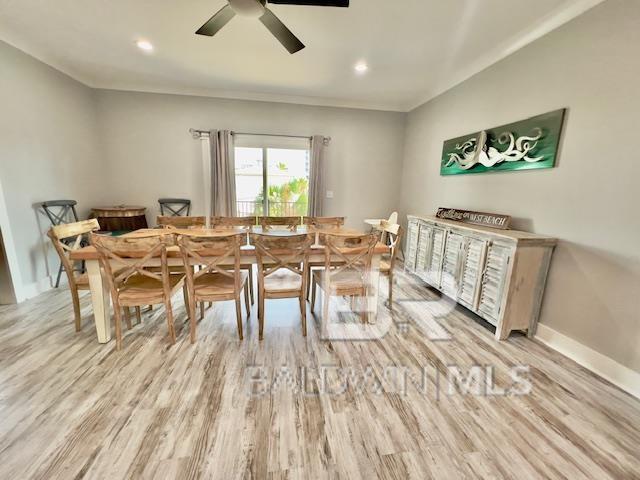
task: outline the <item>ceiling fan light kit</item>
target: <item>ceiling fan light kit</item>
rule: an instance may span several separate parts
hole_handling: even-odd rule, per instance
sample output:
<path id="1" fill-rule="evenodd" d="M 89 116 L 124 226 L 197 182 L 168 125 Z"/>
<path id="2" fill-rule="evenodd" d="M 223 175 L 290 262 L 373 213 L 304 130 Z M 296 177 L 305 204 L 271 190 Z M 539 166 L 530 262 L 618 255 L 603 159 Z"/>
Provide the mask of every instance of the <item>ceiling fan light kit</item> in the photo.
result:
<path id="1" fill-rule="evenodd" d="M 349 7 L 349 0 L 271 0 L 267 2 L 267 0 L 229 0 L 227 4 L 207 21 L 195 34 L 212 37 L 236 15 L 252 18 L 257 18 L 292 55 L 306 47 L 267 6 L 267 4 L 279 4 L 308 6 Z"/>

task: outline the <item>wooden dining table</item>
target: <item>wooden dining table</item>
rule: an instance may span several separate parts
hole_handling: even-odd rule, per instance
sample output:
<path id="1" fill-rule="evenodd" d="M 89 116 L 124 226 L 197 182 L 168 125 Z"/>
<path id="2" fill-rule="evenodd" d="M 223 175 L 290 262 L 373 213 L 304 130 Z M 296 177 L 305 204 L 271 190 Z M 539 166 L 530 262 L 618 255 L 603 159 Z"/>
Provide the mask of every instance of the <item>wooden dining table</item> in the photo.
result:
<path id="1" fill-rule="evenodd" d="M 70 257 L 72 261 L 85 261 L 89 282 L 97 337 L 99 343 L 108 343 L 111 339 L 111 304 L 110 293 L 102 270 L 100 266 L 98 253 L 92 245 L 71 252 Z M 310 262 L 323 262 L 325 258 L 325 248 L 321 243 L 320 233 L 344 235 L 360 235 L 364 232 L 347 228 L 317 230 L 309 226 L 300 226 L 294 231 L 282 229 L 271 229 L 264 233 L 261 227 L 253 227 L 252 233 L 263 233 L 276 236 L 287 236 L 312 233 L 316 235 L 315 243 L 311 246 Z M 180 235 L 180 234 L 208 236 L 227 235 L 231 233 L 248 233 L 243 229 L 141 229 L 122 235 L 131 238 L 170 234 Z M 379 266 L 382 255 L 389 253 L 389 247 L 379 242 L 374 249 L 370 279 L 372 287 L 369 294 L 368 304 L 369 314 L 369 323 L 375 323 L 378 305 Z M 254 247 L 250 243 L 250 236 L 247 234 L 247 244 L 241 248 L 241 262 L 256 264 L 257 260 Z M 177 246 L 168 246 L 167 250 L 168 266 L 183 266 L 183 259 Z M 149 258 L 146 266 L 155 267 L 160 266 L 160 258 Z M 234 259 L 230 257 L 222 261 L 220 265 L 234 265 Z M 345 255 L 349 258 L 350 254 L 346 251 Z M 193 265 L 198 265 L 194 260 Z"/>

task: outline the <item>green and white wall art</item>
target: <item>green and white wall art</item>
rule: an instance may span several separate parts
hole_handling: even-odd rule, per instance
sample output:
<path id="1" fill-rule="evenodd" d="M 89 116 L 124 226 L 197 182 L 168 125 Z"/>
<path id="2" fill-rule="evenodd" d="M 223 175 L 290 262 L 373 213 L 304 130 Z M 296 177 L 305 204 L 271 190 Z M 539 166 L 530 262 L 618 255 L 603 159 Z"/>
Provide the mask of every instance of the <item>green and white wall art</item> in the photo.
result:
<path id="1" fill-rule="evenodd" d="M 441 161 L 441 175 L 450 175 L 519 170 L 550 168 L 554 167 L 566 109 L 560 109 L 524 120 L 445 141 Z"/>

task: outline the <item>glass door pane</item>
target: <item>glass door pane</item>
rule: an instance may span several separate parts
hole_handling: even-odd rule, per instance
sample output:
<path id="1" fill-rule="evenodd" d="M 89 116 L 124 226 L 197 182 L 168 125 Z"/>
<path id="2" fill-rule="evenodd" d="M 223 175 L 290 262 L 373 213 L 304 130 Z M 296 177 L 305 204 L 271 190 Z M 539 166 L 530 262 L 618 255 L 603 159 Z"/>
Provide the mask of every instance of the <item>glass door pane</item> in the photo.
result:
<path id="1" fill-rule="evenodd" d="M 307 216 L 308 208 L 309 162 L 309 151 L 300 149 L 288 149 L 266 148 L 267 164 L 267 186 L 268 190 L 267 207 L 269 216 Z"/>
<path id="2" fill-rule="evenodd" d="M 264 199 L 263 154 L 263 148 L 255 148 L 235 147 L 235 154 L 236 197 L 237 205 L 237 216 L 244 216 L 263 215 L 264 207 Z"/>

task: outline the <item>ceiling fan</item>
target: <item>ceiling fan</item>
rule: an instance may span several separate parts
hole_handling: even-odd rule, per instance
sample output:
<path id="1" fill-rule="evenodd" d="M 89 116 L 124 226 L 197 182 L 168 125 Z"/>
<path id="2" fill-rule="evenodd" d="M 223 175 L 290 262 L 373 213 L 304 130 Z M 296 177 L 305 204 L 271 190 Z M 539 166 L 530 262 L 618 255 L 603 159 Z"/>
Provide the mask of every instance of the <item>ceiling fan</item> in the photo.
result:
<path id="1" fill-rule="evenodd" d="M 279 4 L 313 6 L 344 7 L 349 7 L 349 0 L 250 0 L 227 0 L 228 4 L 207 21 L 196 33 L 197 35 L 213 36 L 236 15 L 258 18 L 263 24 L 292 55 L 306 47 L 279 19 L 267 6 L 267 4 Z"/>

